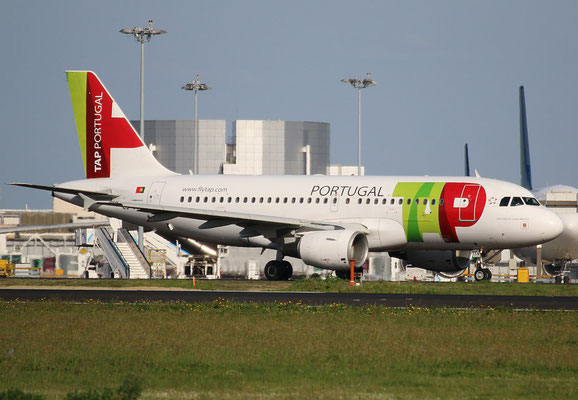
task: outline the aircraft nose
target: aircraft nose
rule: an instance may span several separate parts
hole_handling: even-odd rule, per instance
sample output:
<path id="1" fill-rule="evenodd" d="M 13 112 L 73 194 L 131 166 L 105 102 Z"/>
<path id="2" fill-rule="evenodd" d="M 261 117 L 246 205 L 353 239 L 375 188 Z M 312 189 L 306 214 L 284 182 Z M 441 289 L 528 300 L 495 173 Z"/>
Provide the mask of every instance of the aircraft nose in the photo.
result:
<path id="1" fill-rule="evenodd" d="M 552 240 L 559 236 L 562 232 L 564 228 L 564 225 L 560 217 L 555 213 L 549 210 L 544 209 L 544 214 L 541 219 L 540 228 L 540 234 L 544 242 Z"/>

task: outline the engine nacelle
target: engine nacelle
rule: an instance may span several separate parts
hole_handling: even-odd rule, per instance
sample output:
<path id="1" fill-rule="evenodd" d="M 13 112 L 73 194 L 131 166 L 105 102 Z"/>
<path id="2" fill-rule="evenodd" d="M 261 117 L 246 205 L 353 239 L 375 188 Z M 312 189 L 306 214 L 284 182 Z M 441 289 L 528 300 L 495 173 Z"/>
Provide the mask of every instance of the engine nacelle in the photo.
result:
<path id="1" fill-rule="evenodd" d="M 404 264 L 407 266 L 417 267 L 436 272 L 455 272 L 462 271 L 470 265 L 472 253 L 471 251 L 457 250 L 409 250 L 399 257 L 405 260 Z M 398 257 L 394 253 L 393 256 Z"/>
<path id="2" fill-rule="evenodd" d="M 331 231 L 316 231 L 307 233 L 300 239 L 298 248 L 299 256 L 306 264 L 322 268 L 336 270 L 346 270 L 350 267 L 349 260 L 355 260 L 355 267 L 361 267 L 367 259 L 369 247 L 367 237 L 362 232 L 347 230 L 335 230 Z"/>

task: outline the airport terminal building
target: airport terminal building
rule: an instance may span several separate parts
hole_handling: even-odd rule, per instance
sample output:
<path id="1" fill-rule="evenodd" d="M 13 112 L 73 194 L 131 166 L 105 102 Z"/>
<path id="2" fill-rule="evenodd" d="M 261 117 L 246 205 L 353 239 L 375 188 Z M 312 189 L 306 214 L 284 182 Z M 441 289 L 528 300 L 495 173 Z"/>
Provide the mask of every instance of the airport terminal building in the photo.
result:
<path id="1" fill-rule="evenodd" d="M 178 173 L 215 174 L 284 175 L 326 174 L 330 163 L 330 124 L 322 122 L 251 120 L 233 120 L 231 134 L 227 135 L 226 120 L 199 120 L 197 132 L 194 120 L 145 120 L 144 139 L 158 160 L 166 167 Z M 131 121 L 136 130 L 139 130 L 140 121 Z"/>

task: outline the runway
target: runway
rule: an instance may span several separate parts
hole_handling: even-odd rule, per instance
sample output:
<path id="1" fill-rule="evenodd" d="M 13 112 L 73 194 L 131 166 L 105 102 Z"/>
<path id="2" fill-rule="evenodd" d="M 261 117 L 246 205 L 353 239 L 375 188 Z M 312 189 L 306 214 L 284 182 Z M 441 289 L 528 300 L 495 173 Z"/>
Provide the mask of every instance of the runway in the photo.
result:
<path id="1" fill-rule="evenodd" d="M 35 301 L 44 300 L 74 302 L 100 301 L 105 302 L 131 302 L 160 301 L 164 302 L 179 301 L 191 303 L 209 302 L 221 299 L 240 302 L 300 302 L 307 305 L 320 305 L 337 303 L 355 306 L 372 305 L 382 305 L 392 307 L 441 307 L 460 308 L 503 307 L 517 309 L 563 310 L 578 310 L 578 297 L 550 296 L 517 296 L 405 294 L 369 293 L 335 293 L 303 292 L 260 292 L 169 290 L 102 289 L 65 289 L 1 288 L 0 293 L 0 299 L 7 300 L 28 300 Z"/>

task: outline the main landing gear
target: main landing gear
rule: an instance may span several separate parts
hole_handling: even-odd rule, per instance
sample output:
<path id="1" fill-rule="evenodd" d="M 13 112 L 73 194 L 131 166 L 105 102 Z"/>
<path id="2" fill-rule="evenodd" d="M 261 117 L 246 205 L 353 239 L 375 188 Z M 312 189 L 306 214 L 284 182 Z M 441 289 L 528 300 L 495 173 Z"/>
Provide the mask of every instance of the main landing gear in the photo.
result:
<path id="1" fill-rule="evenodd" d="M 476 281 L 489 280 L 487 281 L 491 280 L 492 276 L 492 275 L 491 271 L 487 268 L 478 268 L 474 273 L 474 277 Z"/>
<path id="2" fill-rule="evenodd" d="M 264 271 L 266 278 L 273 281 L 284 280 L 288 280 L 292 275 L 293 271 L 292 266 L 288 261 L 280 260 L 271 260 L 265 266 Z"/>

